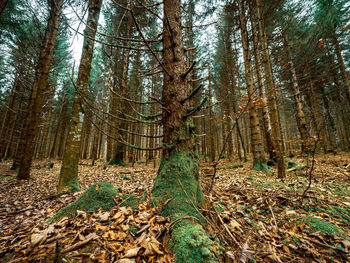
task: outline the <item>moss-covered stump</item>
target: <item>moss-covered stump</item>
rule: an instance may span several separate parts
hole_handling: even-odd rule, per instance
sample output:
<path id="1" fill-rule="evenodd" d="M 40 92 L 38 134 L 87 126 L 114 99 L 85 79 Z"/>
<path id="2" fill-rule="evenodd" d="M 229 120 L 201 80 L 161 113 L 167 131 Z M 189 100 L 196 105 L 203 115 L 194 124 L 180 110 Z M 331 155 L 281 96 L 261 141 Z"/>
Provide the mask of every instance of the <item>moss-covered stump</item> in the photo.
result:
<path id="1" fill-rule="evenodd" d="M 54 222 L 58 219 L 66 216 L 70 217 L 74 216 L 77 210 L 83 210 L 89 212 L 94 211 L 100 207 L 105 210 L 111 209 L 115 204 L 114 197 L 120 193 L 119 189 L 111 184 L 102 182 L 103 183 L 97 183 L 91 186 L 75 201 L 69 205 L 59 210 L 55 216 L 48 220 L 48 223 Z"/>
<path id="2" fill-rule="evenodd" d="M 210 239 L 208 235 L 199 223 L 205 223 L 205 219 L 201 214 L 197 206 L 204 202 L 204 197 L 199 183 L 198 164 L 198 156 L 189 151 L 173 152 L 169 157 L 163 157 L 159 168 L 157 177 L 152 191 L 153 197 L 152 196 L 153 203 L 162 207 L 162 215 L 166 217 L 170 217 L 174 223 L 169 244 L 172 251 L 176 256 L 176 263 L 182 263 L 219 262 L 218 257 L 221 252 L 219 243 Z"/>
<path id="3" fill-rule="evenodd" d="M 122 160 L 118 158 L 119 159 L 113 158 L 108 162 L 108 165 L 117 165 L 125 167 L 126 165 Z"/>

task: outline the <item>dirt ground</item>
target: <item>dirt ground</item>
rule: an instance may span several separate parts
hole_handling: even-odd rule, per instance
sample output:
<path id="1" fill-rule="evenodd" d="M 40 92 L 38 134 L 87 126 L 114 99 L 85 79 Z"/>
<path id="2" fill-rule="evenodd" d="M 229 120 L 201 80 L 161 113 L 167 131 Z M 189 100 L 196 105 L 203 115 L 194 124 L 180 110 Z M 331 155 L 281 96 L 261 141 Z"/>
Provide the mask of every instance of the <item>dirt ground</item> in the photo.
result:
<path id="1" fill-rule="evenodd" d="M 10 162 L 0 163 L 0 262 L 119 262 L 123 263 L 144 262 L 172 262 L 173 257 L 167 245 L 172 226 L 170 219 L 161 216 L 158 208 L 151 207 L 148 201 L 150 196 L 135 210 L 122 206 L 122 195 L 133 194 L 140 196 L 146 191 L 150 193 L 157 170 L 151 165 L 137 164 L 133 167 L 108 166 L 101 162 L 92 167 L 89 161 L 82 161 L 79 170 L 80 184 L 83 191 L 75 194 L 56 195 L 60 164 L 57 160 L 34 161 L 30 181 L 16 181 L 15 171 L 9 170 Z M 201 210 L 209 222 L 203 227 L 215 238 L 221 240 L 223 261 L 231 262 L 350 262 L 350 153 L 317 154 L 312 170 L 312 157 L 299 157 L 290 158 L 287 178 L 283 181 L 277 179 L 275 169 L 271 168 L 269 174 L 251 170 L 252 164 L 236 161 L 220 163 L 212 191 L 207 191 L 210 187 L 212 168 L 206 163 L 201 164 L 201 178 L 203 190 L 207 198 L 206 206 Z M 45 221 L 55 215 L 58 210 L 76 200 L 88 187 L 97 182 L 108 182 L 118 187 L 122 192 L 115 200 L 116 205 L 109 211 L 98 210 L 92 214 L 79 210 L 75 218 L 64 218 L 52 224 L 46 224 Z M 310 180 L 311 169 L 311 184 L 309 190 L 305 192 Z M 49 162 L 53 162 L 53 168 L 46 167 Z"/>

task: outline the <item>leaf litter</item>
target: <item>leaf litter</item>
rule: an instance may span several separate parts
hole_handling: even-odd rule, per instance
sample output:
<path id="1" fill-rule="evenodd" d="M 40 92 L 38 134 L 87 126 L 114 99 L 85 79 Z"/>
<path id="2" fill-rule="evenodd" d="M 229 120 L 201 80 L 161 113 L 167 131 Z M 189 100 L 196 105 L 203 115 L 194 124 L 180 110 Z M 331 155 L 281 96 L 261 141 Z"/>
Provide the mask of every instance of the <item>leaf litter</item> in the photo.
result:
<path id="1" fill-rule="evenodd" d="M 269 175 L 251 170 L 251 162 L 232 166 L 232 163 L 224 162 L 220 164 L 219 174 L 212 191 L 208 192 L 210 185 L 210 177 L 202 176 L 202 186 L 208 202 L 200 209 L 209 221 L 204 227 L 208 233 L 218 237 L 226 250 L 223 262 L 350 262 L 350 227 L 349 153 L 338 155 L 316 155 L 316 167 L 313 173 L 312 185 L 302 203 L 301 196 L 308 183 L 307 161 L 303 158 L 292 158 L 302 169 L 289 171 L 286 179 L 282 181 L 276 178 L 274 167 L 270 170 Z M 108 211 L 98 210 L 94 212 L 77 211 L 76 216 L 71 218 L 63 218 L 51 224 L 44 223 L 61 208 L 76 200 L 83 193 L 56 195 L 60 163 L 52 160 L 53 168 L 47 169 L 47 161 L 36 161 L 32 173 L 33 178 L 27 182 L 17 181 L 13 172 L 9 171 L 10 162 L 0 163 L 0 174 L 6 174 L 0 181 L 0 196 L 2 201 L 0 207 L 0 254 L 1 262 L 71 262 L 118 262 L 122 263 L 151 262 L 172 262 L 173 258 L 167 246 L 171 228 L 170 220 L 161 216 L 159 209 L 149 206 L 149 196 L 135 209 L 123 206 L 123 195 L 130 194 L 140 196 L 146 191 L 151 192 L 156 170 L 142 164 L 133 167 L 105 166 L 102 162 L 91 168 L 86 160 L 81 163 L 79 174 L 82 191 L 97 182 L 108 182 L 121 189 L 121 194 L 115 198 L 116 205 Z M 211 167 L 202 162 L 201 167 L 203 175 L 210 173 Z"/>

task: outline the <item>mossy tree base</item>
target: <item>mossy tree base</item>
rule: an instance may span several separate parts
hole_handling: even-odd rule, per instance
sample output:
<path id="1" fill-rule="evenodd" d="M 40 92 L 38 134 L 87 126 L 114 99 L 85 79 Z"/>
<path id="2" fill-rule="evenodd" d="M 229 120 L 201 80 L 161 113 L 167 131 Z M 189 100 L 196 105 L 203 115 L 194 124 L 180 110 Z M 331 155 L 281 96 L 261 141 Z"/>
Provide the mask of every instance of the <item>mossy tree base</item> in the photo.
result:
<path id="1" fill-rule="evenodd" d="M 78 175 L 78 169 L 77 167 L 73 169 L 69 166 L 63 166 L 63 164 L 61 168 L 60 175 L 58 189 L 58 193 L 71 192 L 79 192 L 80 188 L 77 173 Z"/>
<path id="2" fill-rule="evenodd" d="M 162 158 L 158 173 L 153 189 L 153 202 L 162 207 L 162 215 L 166 217 L 170 217 L 174 224 L 172 232 L 172 236 L 169 244 L 176 256 L 176 262 L 181 263 L 185 263 L 194 262 L 198 263 L 203 262 L 218 262 L 218 256 L 220 253 L 218 242 L 212 241 L 198 222 L 204 223 L 205 219 L 201 214 L 197 206 L 204 202 L 204 196 L 201 189 L 198 178 L 198 157 L 192 151 L 178 151 L 170 154 L 170 156 Z"/>
<path id="3" fill-rule="evenodd" d="M 268 173 L 269 169 L 269 166 L 264 162 L 259 159 L 256 158 L 254 159 L 253 170 L 260 171 L 265 172 L 263 173 Z"/>
<path id="4" fill-rule="evenodd" d="M 114 197 L 118 195 L 120 191 L 118 188 L 108 183 L 102 183 L 97 183 L 91 186 L 75 201 L 69 205 L 59 210 L 55 216 L 48 220 L 48 223 L 54 222 L 60 218 L 67 216 L 69 217 L 74 216 L 77 210 L 83 210 L 89 212 L 94 211 L 100 207 L 105 210 L 111 209 L 115 204 Z"/>
<path id="5" fill-rule="evenodd" d="M 113 158 L 108 162 L 108 165 L 117 165 L 125 167 L 126 165 L 122 160 L 118 158 L 119 159 Z"/>
<path id="6" fill-rule="evenodd" d="M 169 241 L 169 247 L 175 252 L 176 256 L 176 263 L 201 263 L 203 262 L 212 263 L 218 262 L 218 257 L 222 252 L 222 248 L 218 240 L 211 240 L 201 225 L 185 220 L 176 227 L 173 230 L 171 239 Z"/>

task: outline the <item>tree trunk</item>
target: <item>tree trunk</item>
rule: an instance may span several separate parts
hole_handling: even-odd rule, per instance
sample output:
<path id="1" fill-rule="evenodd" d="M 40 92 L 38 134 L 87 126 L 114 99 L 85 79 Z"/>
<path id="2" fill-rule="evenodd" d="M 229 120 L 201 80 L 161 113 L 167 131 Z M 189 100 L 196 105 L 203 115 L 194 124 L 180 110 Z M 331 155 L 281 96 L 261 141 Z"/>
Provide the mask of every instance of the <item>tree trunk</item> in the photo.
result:
<path id="1" fill-rule="evenodd" d="M 78 92 L 87 99 L 87 94 L 91 68 L 91 64 L 93 56 L 94 41 L 98 23 L 99 16 L 102 0 L 89 0 L 87 25 L 84 32 L 84 40 L 77 81 L 76 82 L 76 87 L 78 91 L 75 92 L 74 97 L 68 131 L 68 135 L 62 164 L 61 168 L 58 188 L 58 192 L 70 192 L 79 191 L 80 189 L 78 181 L 78 165 L 80 153 L 79 154 L 80 147 L 82 119 L 83 118 L 80 105 L 82 100 L 77 92 Z"/>
<path id="2" fill-rule="evenodd" d="M 350 103 L 350 83 L 348 75 L 341 52 L 341 50 L 336 32 L 335 33 L 335 29 L 333 29 L 333 36 L 336 52 L 338 63 L 339 63 L 343 78 L 343 81 L 347 91 L 347 95 L 349 103 Z"/>
<path id="3" fill-rule="evenodd" d="M 272 136 L 274 139 L 274 148 L 276 152 L 276 157 L 278 173 L 278 178 L 284 178 L 286 169 L 284 161 L 283 144 L 283 139 L 279 115 L 279 111 L 277 103 L 277 98 L 275 88 L 275 84 L 273 80 L 272 69 L 267 43 L 267 39 L 265 30 L 263 14 L 263 0 L 256 0 L 258 9 L 259 32 L 262 49 L 263 58 L 263 62 L 265 70 L 265 82 L 268 88 L 268 101 L 270 117 L 272 129 Z"/>
<path id="4" fill-rule="evenodd" d="M 204 221 L 197 206 L 205 200 L 199 182 L 199 162 L 195 147 L 195 128 L 190 115 L 194 113 L 191 105 L 193 100 L 188 97 L 191 91 L 185 72 L 187 71 L 184 56 L 184 51 L 182 37 L 181 14 L 181 0 L 170 0 L 164 2 L 163 37 L 163 59 L 164 75 L 162 97 L 162 102 L 164 106 L 162 123 L 164 136 L 163 141 L 164 148 L 160 165 L 153 189 L 153 199 L 163 208 L 161 213 L 165 216 L 171 216 L 172 220 L 180 220 L 173 228 L 169 245 L 172 250 L 176 255 L 176 262 L 205 262 L 212 260 L 211 262 L 219 262 L 214 253 L 216 244 L 211 241 L 197 220 Z M 197 218 L 194 221 L 190 219 L 184 219 L 184 216 Z M 205 249 L 209 253 L 203 253 Z"/>
<path id="5" fill-rule="evenodd" d="M 306 120 L 303 108 L 299 85 L 293 60 L 292 51 L 287 39 L 285 35 L 283 35 L 283 39 L 287 54 L 288 60 L 289 60 L 292 77 L 293 89 L 293 95 L 295 107 L 295 113 L 297 124 L 298 130 L 300 135 L 301 143 L 301 147 L 302 153 L 307 153 L 311 151 L 310 136 L 308 132 L 307 127 Z"/>
<path id="6" fill-rule="evenodd" d="M 238 3 L 239 7 L 240 25 L 242 43 L 244 59 L 245 72 L 246 86 L 247 84 L 249 103 L 248 101 L 248 106 L 250 126 L 250 134 L 252 146 L 253 157 L 254 163 L 253 162 L 254 169 L 261 170 L 267 172 L 267 167 L 265 163 L 266 162 L 264 153 L 263 148 L 261 134 L 260 132 L 258 115 L 256 107 L 253 102 L 257 98 L 257 94 L 255 89 L 254 84 L 253 74 L 251 66 L 251 55 L 250 53 L 248 36 L 246 24 L 246 20 L 244 8 L 244 4 L 243 0 L 239 0 Z"/>
<path id="7" fill-rule="evenodd" d="M 2 13 L 6 7 L 6 6 L 8 2 L 8 0 L 0 0 L 0 18 L 2 14 Z"/>
<path id="8" fill-rule="evenodd" d="M 47 24 L 45 35 L 36 70 L 35 77 L 28 107 L 28 115 L 25 122 L 20 142 L 19 148 L 20 152 L 17 153 L 19 160 L 19 165 L 20 167 L 17 176 L 18 179 L 29 179 L 30 175 L 30 168 L 34 150 L 34 142 L 38 129 L 39 122 L 42 109 L 44 93 L 47 88 L 47 83 L 50 66 L 53 55 L 58 29 L 60 22 L 60 18 L 62 10 L 63 0 L 51 0 L 49 3 L 51 9 Z"/>
<path id="9" fill-rule="evenodd" d="M 214 116 L 212 106 L 213 108 L 212 99 L 212 92 L 211 77 L 211 73 L 209 68 L 209 85 L 208 89 L 209 95 L 209 105 L 208 109 L 209 121 L 209 132 L 208 136 L 209 140 L 209 158 L 210 162 L 214 162 L 215 160 L 216 155 L 214 131 Z"/>
<path id="10" fill-rule="evenodd" d="M 256 18 L 254 12 L 253 3 L 249 1 L 249 10 L 251 26 L 253 42 L 253 46 L 255 62 L 258 82 L 259 88 L 259 92 L 264 105 L 262 107 L 263 128 L 266 140 L 267 150 L 269 154 L 269 159 L 273 159 L 277 156 L 274 148 L 272 137 L 271 125 L 269 113 L 268 104 L 265 88 L 263 73 L 261 65 L 262 65 L 260 56 L 259 47 L 258 45 L 259 41 L 256 26 Z"/>
<path id="11" fill-rule="evenodd" d="M 119 103 L 119 109 L 118 107 L 119 114 L 116 115 L 125 120 L 126 105 L 125 101 L 126 100 L 122 99 L 127 97 L 127 91 L 128 75 L 130 55 L 130 49 L 124 49 L 122 53 L 122 64 L 121 75 L 119 85 L 119 90 L 118 92 L 120 96 Z M 124 165 L 125 158 L 126 152 L 126 147 L 122 144 L 116 141 L 114 143 L 111 164 L 120 164 Z M 122 140 L 126 142 L 126 134 L 121 130 L 127 130 L 127 123 L 124 121 L 116 120 L 116 126 L 117 128 L 114 134 L 114 137 Z M 132 17 L 130 13 L 127 20 L 126 29 L 126 38 L 130 38 L 131 35 Z M 130 4 L 128 8 L 132 8 L 132 4 Z"/>

